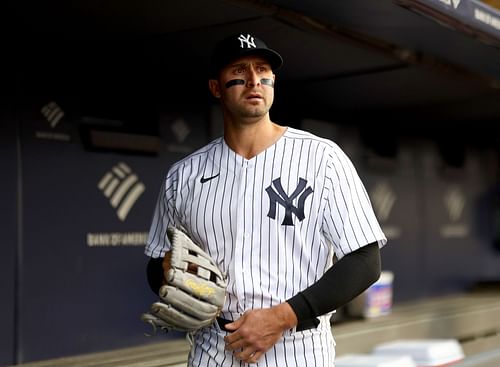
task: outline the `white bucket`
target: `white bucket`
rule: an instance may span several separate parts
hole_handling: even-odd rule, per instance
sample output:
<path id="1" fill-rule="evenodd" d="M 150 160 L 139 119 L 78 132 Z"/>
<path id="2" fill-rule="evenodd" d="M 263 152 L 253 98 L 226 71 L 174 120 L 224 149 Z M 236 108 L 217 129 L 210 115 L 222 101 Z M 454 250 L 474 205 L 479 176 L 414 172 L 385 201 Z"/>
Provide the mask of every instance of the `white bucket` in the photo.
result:
<path id="1" fill-rule="evenodd" d="M 380 344 L 374 348 L 373 353 L 376 355 L 410 355 L 417 365 L 417 367 L 440 367 L 449 366 L 464 359 L 464 355 L 463 351 L 457 340 L 453 339 L 419 339 L 417 340 L 399 340 L 392 342 Z"/>
<path id="2" fill-rule="evenodd" d="M 348 354 L 336 358 L 335 363 L 335 367 L 417 367 L 413 360 L 410 356 L 392 356 L 361 354 Z"/>

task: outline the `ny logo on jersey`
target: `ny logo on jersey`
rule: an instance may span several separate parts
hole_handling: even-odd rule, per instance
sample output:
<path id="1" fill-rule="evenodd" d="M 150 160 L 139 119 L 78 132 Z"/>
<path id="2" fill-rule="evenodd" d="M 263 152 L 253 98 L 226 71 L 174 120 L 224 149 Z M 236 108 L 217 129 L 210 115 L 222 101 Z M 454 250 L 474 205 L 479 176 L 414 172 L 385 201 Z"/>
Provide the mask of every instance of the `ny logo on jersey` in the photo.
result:
<path id="1" fill-rule="evenodd" d="M 242 33 L 238 38 L 238 39 L 240 42 L 240 47 L 243 48 L 245 47 L 244 44 L 245 43 L 246 43 L 246 48 L 256 48 L 256 45 L 254 41 L 254 37 L 253 37 L 249 34 L 248 33 L 245 37 Z"/>
<path id="2" fill-rule="evenodd" d="M 266 188 L 270 201 L 270 207 L 267 216 L 272 219 L 276 219 L 276 202 L 285 208 L 285 216 L 282 225 L 294 225 L 292 219 L 292 212 L 301 221 L 305 218 L 304 211 L 304 204 L 306 199 L 313 191 L 310 186 L 306 188 L 307 180 L 299 177 L 299 182 L 296 188 L 290 196 L 286 194 L 282 186 L 280 178 L 273 180 L 271 185 Z M 296 208 L 293 204 L 293 200 L 298 197 L 298 205 Z"/>

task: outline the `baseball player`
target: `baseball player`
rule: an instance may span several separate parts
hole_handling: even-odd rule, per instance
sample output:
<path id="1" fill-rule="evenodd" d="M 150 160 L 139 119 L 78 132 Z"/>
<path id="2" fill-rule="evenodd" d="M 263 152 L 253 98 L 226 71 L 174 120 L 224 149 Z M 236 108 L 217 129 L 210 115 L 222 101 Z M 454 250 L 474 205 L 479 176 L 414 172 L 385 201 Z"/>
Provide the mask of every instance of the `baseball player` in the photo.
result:
<path id="1" fill-rule="evenodd" d="M 273 123 L 268 115 L 274 99 L 275 72 L 282 64 L 282 57 L 253 34 L 242 33 L 227 38 L 217 45 L 213 54 L 209 88 L 213 96 L 220 101 L 224 119 L 224 135 L 173 165 L 165 177 L 155 210 L 145 254 L 151 258 L 148 265 L 149 284 L 156 293 L 161 285 L 170 247 L 166 233 L 168 226 L 179 226 L 212 257 L 227 278 L 227 294 L 223 308 L 216 321 L 196 332 L 188 361 L 188 366 L 333 366 L 335 353 L 330 318 L 332 312 L 352 299 L 377 280 L 380 274 L 380 248 L 387 243 L 372 209 L 367 193 L 350 160 L 335 143 L 307 132 Z"/>

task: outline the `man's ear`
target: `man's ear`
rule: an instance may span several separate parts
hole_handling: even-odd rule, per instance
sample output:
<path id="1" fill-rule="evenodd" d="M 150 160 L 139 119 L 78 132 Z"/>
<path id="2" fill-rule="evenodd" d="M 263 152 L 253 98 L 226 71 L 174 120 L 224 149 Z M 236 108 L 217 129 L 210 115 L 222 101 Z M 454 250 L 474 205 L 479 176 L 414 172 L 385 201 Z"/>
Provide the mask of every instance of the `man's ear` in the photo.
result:
<path id="1" fill-rule="evenodd" d="M 220 88 L 218 80 L 214 79 L 210 79 L 209 82 L 209 87 L 210 91 L 215 98 L 220 98 L 221 96 Z"/>

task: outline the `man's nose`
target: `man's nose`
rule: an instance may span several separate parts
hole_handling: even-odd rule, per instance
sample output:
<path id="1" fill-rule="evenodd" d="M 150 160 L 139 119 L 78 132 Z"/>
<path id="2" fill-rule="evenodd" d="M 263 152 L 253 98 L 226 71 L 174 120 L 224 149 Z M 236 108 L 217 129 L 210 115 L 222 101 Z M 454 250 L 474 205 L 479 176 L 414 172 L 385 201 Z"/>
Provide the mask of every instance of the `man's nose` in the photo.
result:
<path id="1" fill-rule="evenodd" d="M 257 85 L 260 84 L 260 80 L 258 75 L 254 68 L 249 68 L 248 72 L 247 73 L 247 86 L 252 87 Z"/>

